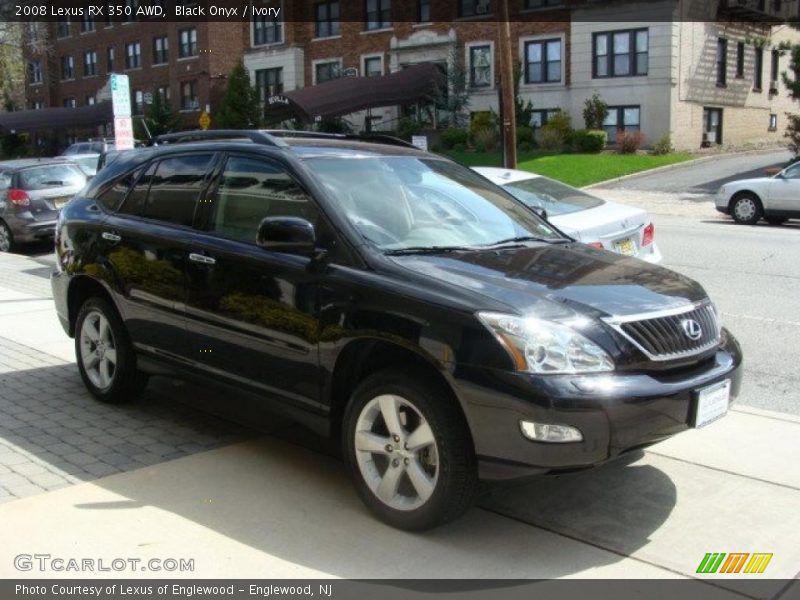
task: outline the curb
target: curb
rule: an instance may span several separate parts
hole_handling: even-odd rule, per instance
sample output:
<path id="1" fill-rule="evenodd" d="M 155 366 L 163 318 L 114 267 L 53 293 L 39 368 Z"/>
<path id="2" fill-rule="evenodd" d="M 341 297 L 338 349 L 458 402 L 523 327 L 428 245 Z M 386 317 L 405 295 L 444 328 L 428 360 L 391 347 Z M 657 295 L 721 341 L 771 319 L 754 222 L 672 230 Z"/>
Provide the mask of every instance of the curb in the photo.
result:
<path id="1" fill-rule="evenodd" d="M 735 152 L 730 152 L 698 157 L 698 158 L 688 160 L 647 170 L 620 176 L 585 186 L 581 189 L 589 190 L 595 188 L 601 187 L 610 183 L 615 183 L 644 176 L 666 172 L 682 167 L 711 161 L 734 156 L 742 156 L 766 154 L 778 151 L 785 148 L 781 147 L 770 148 Z"/>

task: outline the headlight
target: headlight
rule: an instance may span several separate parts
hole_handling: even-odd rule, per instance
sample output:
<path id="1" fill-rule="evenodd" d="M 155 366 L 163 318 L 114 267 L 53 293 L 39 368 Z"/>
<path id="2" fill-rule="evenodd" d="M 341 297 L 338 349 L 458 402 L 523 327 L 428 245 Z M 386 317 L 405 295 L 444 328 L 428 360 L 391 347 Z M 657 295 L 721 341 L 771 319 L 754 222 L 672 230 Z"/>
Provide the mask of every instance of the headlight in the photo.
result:
<path id="1" fill-rule="evenodd" d="M 613 371 L 614 367 L 613 361 L 604 350 L 568 325 L 533 317 L 520 317 L 501 313 L 479 312 L 478 316 L 510 354 L 518 370 L 542 374 L 572 374 Z"/>

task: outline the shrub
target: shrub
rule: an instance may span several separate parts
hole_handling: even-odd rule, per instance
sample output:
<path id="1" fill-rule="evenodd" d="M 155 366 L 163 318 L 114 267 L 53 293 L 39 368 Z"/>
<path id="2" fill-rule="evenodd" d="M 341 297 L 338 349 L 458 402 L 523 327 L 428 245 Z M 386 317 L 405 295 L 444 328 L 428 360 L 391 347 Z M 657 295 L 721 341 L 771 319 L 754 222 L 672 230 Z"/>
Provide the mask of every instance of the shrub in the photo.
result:
<path id="1" fill-rule="evenodd" d="M 489 111 L 482 111 L 474 114 L 470 124 L 469 133 L 473 143 L 477 144 L 476 135 L 482 130 L 496 131 L 497 125 L 495 115 Z"/>
<path id="2" fill-rule="evenodd" d="M 452 127 L 446 129 L 441 132 L 441 143 L 445 149 L 452 149 L 458 144 L 466 144 L 468 140 L 468 134 L 466 130 Z"/>
<path id="3" fill-rule="evenodd" d="M 443 149 L 442 145 L 438 143 L 433 143 L 430 149 L 432 153 L 441 153 L 442 149 Z"/>
<path id="4" fill-rule="evenodd" d="M 608 137 L 604 130 L 577 130 L 573 133 L 572 140 L 572 144 L 577 152 L 588 153 L 595 153 L 599 152 L 606 146 Z"/>
<path id="5" fill-rule="evenodd" d="M 653 149 L 653 153 L 657 155 L 665 155 L 671 153 L 674 149 L 671 142 L 671 138 L 669 134 L 665 134 L 654 144 Z"/>
<path id="6" fill-rule="evenodd" d="M 480 129 L 474 134 L 473 141 L 478 149 L 481 151 L 490 151 L 494 149 L 497 143 L 498 136 L 495 130 L 489 129 Z"/>
<path id="7" fill-rule="evenodd" d="M 519 153 L 524 154 L 529 154 L 532 152 L 533 148 L 532 144 L 527 142 L 521 142 L 518 147 Z"/>
<path id="8" fill-rule="evenodd" d="M 518 146 L 521 146 L 523 143 L 532 144 L 534 140 L 534 134 L 533 130 L 529 127 L 525 126 L 519 126 L 516 131 L 516 142 Z"/>
<path id="9" fill-rule="evenodd" d="M 466 145 L 462 143 L 460 143 L 455 145 L 453 149 L 457 152 L 463 153 L 466 149 Z"/>
<path id="10" fill-rule="evenodd" d="M 398 137 L 410 142 L 413 135 L 416 135 L 421 132 L 422 128 L 421 124 L 414 119 L 409 117 L 404 117 L 398 122 L 397 131 Z"/>
<path id="11" fill-rule="evenodd" d="M 631 154 L 636 152 L 641 146 L 643 142 L 643 135 L 639 131 L 627 132 L 620 131 L 617 135 L 617 140 L 618 152 L 622 154 Z"/>
<path id="12" fill-rule="evenodd" d="M 549 129 L 558 131 L 561 135 L 563 142 L 566 143 L 569 139 L 572 133 L 571 119 L 569 115 L 562 111 L 558 111 L 548 119 L 548 122 L 543 126 L 542 130 Z"/>
<path id="13" fill-rule="evenodd" d="M 602 130 L 603 124 L 609 113 L 608 105 L 603 101 L 596 91 L 591 98 L 586 99 L 584 107 L 583 114 L 586 130 Z"/>
<path id="14" fill-rule="evenodd" d="M 538 144 L 540 149 L 549 152 L 556 151 L 560 151 L 564 148 L 565 141 L 563 133 L 557 129 L 547 127 L 543 127 L 539 133 L 538 138 Z"/>

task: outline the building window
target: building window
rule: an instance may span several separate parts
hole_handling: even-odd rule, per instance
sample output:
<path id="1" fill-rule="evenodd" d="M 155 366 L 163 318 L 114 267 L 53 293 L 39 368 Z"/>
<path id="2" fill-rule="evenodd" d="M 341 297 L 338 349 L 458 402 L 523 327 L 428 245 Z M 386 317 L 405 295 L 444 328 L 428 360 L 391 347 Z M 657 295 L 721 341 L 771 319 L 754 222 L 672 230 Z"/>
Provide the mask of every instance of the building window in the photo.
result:
<path id="1" fill-rule="evenodd" d="M 62 80 L 74 79 L 74 60 L 73 56 L 65 56 L 61 58 Z"/>
<path id="2" fill-rule="evenodd" d="M 724 38 L 719 38 L 717 42 L 716 61 L 716 80 L 717 86 L 724 87 L 727 83 L 727 55 L 728 41 Z"/>
<path id="3" fill-rule="evenodd" d="M 561 112 L 561 109 L 542 109 L 532 111 L 531 116 L 530 126 L 536 129 L 540 128 L 547 124 L 550 118 Z"/>
<path id="4" fill-rule="evenodd" d="M 153 38 L 153 65 L 164 64 L 168 62 L 168 53 L 169 45 L 167 36 L 161 36 Z"/>
<path id="5" fill-rule="evenodd" d="M 431 0 L 418 0 L 417 9 L 417 23 L 427 23 L 431 22 Z"/>
<path id="6" fill-rule="evenodd" d="M 324 2 L 315 4 L 315 37 L 320 38 L 331 37 L 340 35 L 340 14 L 338 1 Z"/>
<path id="7" fill-rule="evenodd" d="M 194 27 L 190 29 L 184 29 L 179 31 L 179 56 L 182 58 L 192 57 L 197 55 L 198 51 L 197 42 L 197 31 Z"/>
<path id="8" fill-rule="evenodd" d="M 754 78 L 753 87 L 755 91 L 762 91 L 763 75 L 763 48 L 755 48 L 754 65 Z"/>
<path id="9" fill-rule="evenodd" d="M 70 36 L 70 22 L 68 18 L 60 18 L 57 23 L 57 38 L 65 38 Z"/>
<path id="10" fill-rule="evenodd" d="M 702 147 L 707 147 L 713 144 L 716 145 L 722 144 L 722 124 L 723 110 L 714 108 L 704 108 L 703 116 L 704 128 L 702 143 Z"/>
<path id="11" fill-rule="evenodd" d="M 605 120 L 603 126 L 608 135 L 608 139 L 609 143 L 615 143 L 618 132 L 623 131 L 627 132 L 640 130 L 640 106 L 610 106 L 608 115 Z"/>
<path id="12" fill-rule="evenodd" d="M 28 82 L 31 84 L 35 84 L 42 83 L 42 68 L 41 61 L 37 60 L 28 63 Z"/>
<path id="13" fill-rule="evenodd" d="M 647 29 L 639 29 L 613 32 L 597 33 L 593 35 L 593 78 L 636 76 L 646 76 L 648 72 L 649 34 Z"/>
<path id="14" fill-rule="evenodd" d="M 779 73 L 780 65 L 779 67 L 780 54 L 778 50 L 772 50 L 771 55 L 771 65 L 770 86 L 769 90 L 773 93 L 778 93 L 779 77 Z"/>
<path id="15" fill-rule="evenodd" d="M 142 90 L 132 90 L 132 109 L 134 115 L 139 115 L 143 114 L 144 110 L 144 95 Z"/>
<path id="16" fill-rule="evenodd" d="M 341 63 L 337 60 L 332 61 L 328 61 L 316 63 L 315 68 L 315 83 L 318 84 L 340 77 L 341 73 Z"/>
<path id="17" fill-rule="evenodd" d="M 89 95 L 85 97 L 85 105 L 90 106 L 95 104 L 96 102 L 96 97 L 93 95 Z"/>
<path id="18" fill-rule="evenodd" d="M 283 93 L 283 69 L 279 67 L 277 68 L 262 69 L 255 71 L 255 77 L 256 89 L 258 93 L 259 102 L 263 108 L 268 97 Z"/>
<path id="19" fill-rule="evenodd" d="M 392 26 L 391 9 L 391 0 L 366 0 L 366 21 L 365 26 L 366 30 L 376 30 L 388 28 Z"/>
<path id="20" fill-rule="evenodd" d="M 126 69 L 133 69 L 141 67 L 141 45 L 139 41 L 125 44 L 126 51 L 125 64 Z"/>
<path id="21" fill-rule="evenodd" d="M 252 23 L 253 46 L 269 44 L 274 44 L 282 42 L 282 21 L 270 17 L 262 16 L 253 18 Z"/>
<path id="22" fill-rule="evenodd" d="M 73 97 L 67 97 L 69 98 L 64 98 L 62 102 L 63 106 L 69 108 L 75 108 L 76 106 L 76 99 Z"/>
<path id="23" fill-rule="evenodd" d="M 492 53 L 490 44 L 481 44 L 469 46 L 469 86 L 474 88 L 491 87 L 492 83 Z"/>
<path id="24" fill-rule="evenodd" d="M 162 85 L 164 86 L 159 86 L 154 89 L 154 96 L 158 94 L 161 98 L 165 106 L 170 107 L 170 89 L 169 85 Z"/>
<path id="25" fill-rule="evenodd" d="M 125 0 L 125 12 L 123 20 L 125 22 L 134 22 L 136 19 L 136 14 L 139 4 L 138 0 Z"/>
<path id="26" fill-rule="evenodd" d="M 113 73 L 115 69 L 115 51 L 114 47 L 107 47 L 107 73 Z"/>
<path id="27" fill-rule="evenodd" d="M 199 110 L 199 99 L 197 95 L 197 82 L 193 80 L 181 83 L 181 110 L 189 111 L 190 110 Z"/>
<path id="28" fill-rule="evenodd" d="M 525 83 L 553 83 L 561 81 L 562 64 L 561 39 L 525 42 Z"/>
<path id="29" fill-rule="evenodd" d="M 559 7 L 564 5 L 564 0 L 525 0 L 525 9 L 536 9 L 552 7 Z"/>
<path id="30" fill-rule="evenodd" d="M 769 119 L 769 131 L 777 131 L 778 125 L 778 115 L 774 113 L 771 113 Z"/>
<path id="31" fill-rule="evenodd" d="M 81 26 L 81 32 L 86 33 L 95 31 L 95 21 L 93 17 L 86 15 L 82 17 Z"/>
<path id="32" fill-rule="evenodd" d="M 97 55 L 96 51 L 91 50 L 84 52 L 84 77 L 96 76 L 98 74 L 97 69 Z"/>
<path id="33" fill-rule="evenodd" d="M 369 77 L 383 75 L 383 58 L 380 56 L 371 56 L 363 58 L 363 75 Z"/>
<path id="34" fill-rule="evenodd" d="M 737 45 L 736 75 L 736 78 L 739 79 L 744 78 L 745 49 L 745 42 L 738 42 Z"/>
<path id="35" fill-rule="evenodd" d="M 34 101 L 32 104 L 32 109 L 35 110 L 40 110 L 44 108 L 44 102 L 42 101 Z"/>
<path id="36" fill-rule="evenodd" d="M 491 0 L 458 0 L 458 18 L 466 18 L 484 16 L 491 14 Z"/>

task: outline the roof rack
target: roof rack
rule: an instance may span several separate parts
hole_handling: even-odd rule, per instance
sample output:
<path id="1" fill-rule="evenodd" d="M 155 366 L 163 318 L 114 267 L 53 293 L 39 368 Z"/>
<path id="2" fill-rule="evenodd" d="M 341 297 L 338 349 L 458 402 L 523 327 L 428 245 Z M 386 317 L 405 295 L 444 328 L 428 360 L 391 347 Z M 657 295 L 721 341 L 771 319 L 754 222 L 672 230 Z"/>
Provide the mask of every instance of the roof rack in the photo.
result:
<path id="1" fill-rule="evenodd" d="M 160 135 L 151 140 L 151 145 L 174 144 L 202 141 L 248 139 L 254 143 L 264 145 L 279 147 L 286 147 L 286 143 L 267 132 L 258 130 L 194 130 Z"/>
<path id="2" fill-rule="evenodd" d="M 416 148 L 414 145 L 398 137 L 378 133 L 358 134 L 326 133 L 301 130 L 265 130 L 262 132 L 275 137 L 292 137 L 314 139 L 341 139 L 359 141 L 370 141 L 392 145 Z"/>

